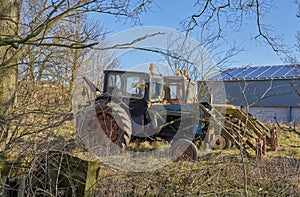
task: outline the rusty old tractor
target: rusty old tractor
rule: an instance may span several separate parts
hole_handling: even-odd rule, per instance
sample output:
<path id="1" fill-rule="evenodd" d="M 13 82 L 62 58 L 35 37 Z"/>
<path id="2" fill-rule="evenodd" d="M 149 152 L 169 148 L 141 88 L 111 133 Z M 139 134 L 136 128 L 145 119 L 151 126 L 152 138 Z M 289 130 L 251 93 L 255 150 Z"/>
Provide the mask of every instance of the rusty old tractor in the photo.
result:
<path id="1" fill-rule="evenodd" d="M 150 64 L 150 72 L 123 71 L 117 70 L 104 70 L 104 80 L 102 92 L 88 79 L 84 78 L 95 96 L 94 102 L 84 106 L 77 118 L 77 127 L 84 133 L 92 133 L 93 137 L 89 143 L 90 147 L 110 148 L 116 145 L 122 149 L 126 149 L 131 140 L 137 138 L 147 140 L 154 140 L 158 137 L 167 141 L 171 142 L 170 156 L 176 160 L 182 159 L 187 160 L 195 160 L 198 154 L 198 150 L 195 144 L 198 142 L 205 142 L 210 147 L 214 148 L 225 149 L 235 145 L 248 155 L 251 156 L 249 149 L 263 153 L 266 145 L 275 146 L 268 128 L 251 116 L 231 106 L 216 106 L 205 103 L 198 102 L 196 93 L 197 93 L 195 84 L 189 77 L 186 71 L 176 71 L 176 76 L 164 76 L 154 73 L 154 65 Z M 221 108 L 225 109 L 226 114 L 220 114 Z M 258 149 L 257 144 L 261 144 Z"/>
<path id="2" fill-rule="evenodd" d="M 154 140 L 158 138 L 171 142 L 171 152 L 175 153 L 178 148 L 186 147 L 184 156 L 193 159 L 197 158 L 197 149 L 193 141 L 195 138 L 195 130 L 198 124 L 198 102 L 197 102 L 195 85 L 186 73 L 179 73 L 175 76 L 165 76 L 153 73 L 154 66 L 152 63 L 150 67 L 150 72 L 144 72 L 109 70 L 104 71 L 104 78 L 103 91 L 101 94 L 99 89 L 86 78 L 84 80 L 95 94 L 95 101 L 84 106 L 77 117 L 77 128 L 84 133 L 93 133 L 94 138 L 88 143 L 89 148 L 97 146 L 97 147 L 108 148 L 117 145 L 123 149 L 127 147 L 130 141 L 137 138 L 147 140 Z"/>

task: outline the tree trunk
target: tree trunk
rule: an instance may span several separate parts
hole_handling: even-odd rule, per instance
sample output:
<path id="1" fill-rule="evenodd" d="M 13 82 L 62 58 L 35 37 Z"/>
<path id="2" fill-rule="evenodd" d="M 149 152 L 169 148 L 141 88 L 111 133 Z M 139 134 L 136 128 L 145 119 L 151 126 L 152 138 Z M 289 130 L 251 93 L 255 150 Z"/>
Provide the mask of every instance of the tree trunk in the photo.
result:
<path id="1" fill-rule="evenodd" d="M 17 58 L 13 56 L 16 49 L 16 43 L 12 42 L 13 39 L 17 37 L 19 20 L 21 1 L 19 0 L 2 0 L 0 7 L 0 40 L 8 40 L 8 45 L 0 47 L 0 66 L 1 64 L 0 71 L 0 115 L 6 115 L 12 107 L 14 100 L 16 90 L 17 76 Z"/>
<path id="2" fill-rule="evenodd" d="M 5 41 L 7 44 L 3 46 L 0 46 L 0 145 L 0 149 L 3 148 L 3 144 L 7 140 L 9 131 L 8 126 L 9 115 L 12 110 L 15 98 L 18 72 L 17 59 L 14 55 L 18 47 L 15 41 L 14 41 L 17 37 L 18 33 L 18 29 L 22 0 L 1 0 L 0 7 L 0 41 Z"/>

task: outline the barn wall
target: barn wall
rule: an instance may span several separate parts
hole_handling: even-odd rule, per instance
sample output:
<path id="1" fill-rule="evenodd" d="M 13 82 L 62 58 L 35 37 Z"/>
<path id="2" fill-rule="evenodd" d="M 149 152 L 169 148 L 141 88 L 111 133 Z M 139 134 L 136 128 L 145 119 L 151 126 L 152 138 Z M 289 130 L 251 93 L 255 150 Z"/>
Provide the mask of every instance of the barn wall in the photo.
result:
<path id="1" fill-rule="evenodd" d="M 292 108 L 291 109 L 291 119 L 295 121 L 296 123 L 300 124 L 300 107 L 294 107 Z"/>
<path id="2" fill-rule="evenodd" d="M 288 107 L 250 107 L 249 111 L 253 116 L 257 118 L 261 121 L 266 122 L 275 123 L 275 120 L 274 118 L 275 116 L 278 121 L 278 122 L 282 122 L 287 123 L 289 118 L 288 117 L 289 113 L 288 111 Z"/>
<path id="3" fill-rule="evenodd" d="M 287 106 L 285 107 L 292 106 L 300 106 L 300 97 L 296 94 L 292 85 L 296 83 L 292 80 L 287 80 L 281 79 L 283 80 L 268 80 L 246 81 L 225 81 L 224 84 L 226 92 L 226 96 L 229 104 L 233 104 L 239 106 Z"/>
<path id="4" fill-rule="evenodd" d="M 212 95 L 212 103 L 222 104 L 225 102 L 243 108 L 246 106 L 250 106 L 250 112 L 260 120 L 270 122 L 274 122 L 274 118 L 276 115 L 277 120 L 281 122 L 288 122 L 293 121 L 300 122 L 300 98 L 299 94 L 295 90 L 295 86 L 299 91 L 300 89 L 299 77 L 298 79 L 281 79 L 259 80 L 255 80 L 215 81 L 210 81 L 209 84 L 210 91 Z M 221 99 L 216 99 L 216 95 L 220 94 L 220 87 L 225 86 L 225 99 L 222 99 L 222 94 L 219 96 Z"/>

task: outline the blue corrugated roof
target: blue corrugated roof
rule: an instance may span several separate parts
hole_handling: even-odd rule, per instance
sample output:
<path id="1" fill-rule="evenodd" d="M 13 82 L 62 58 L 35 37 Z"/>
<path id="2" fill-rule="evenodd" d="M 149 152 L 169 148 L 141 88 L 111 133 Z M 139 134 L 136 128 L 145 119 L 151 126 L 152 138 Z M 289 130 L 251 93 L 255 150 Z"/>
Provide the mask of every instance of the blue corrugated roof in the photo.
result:
<path id="1" fill-rule="evenodd" d="M 270 66 L 250 67 L 251 66 L 244 67 L 232 68 L 226 69 L 208 78 L 210 79 L 207 80 L 255 80 L 274 79 L 278 79 L 282 78 L 283 79 L 287 79 L 300 78 L 300 65 L 273 65 L 275 66 Z"/>

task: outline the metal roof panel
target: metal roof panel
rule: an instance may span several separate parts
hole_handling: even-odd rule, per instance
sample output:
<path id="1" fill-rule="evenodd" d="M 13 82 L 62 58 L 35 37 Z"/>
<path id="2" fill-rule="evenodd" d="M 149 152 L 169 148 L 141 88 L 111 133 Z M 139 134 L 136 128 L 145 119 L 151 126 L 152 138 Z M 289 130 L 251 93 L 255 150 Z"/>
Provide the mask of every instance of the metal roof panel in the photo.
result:
<path id="1" fill-rule="evenodd" d="M 241 79 L 246 80 L 260 80 L 264 79 L 283 78 L 300 78 L 300 65 L 272 65 L 274 66 L 248 67 L 250 66 L 244 67 L 231 68 L 221 71 L 219 73 L 209 78 L 209 80 L 237 80 Z"/>

